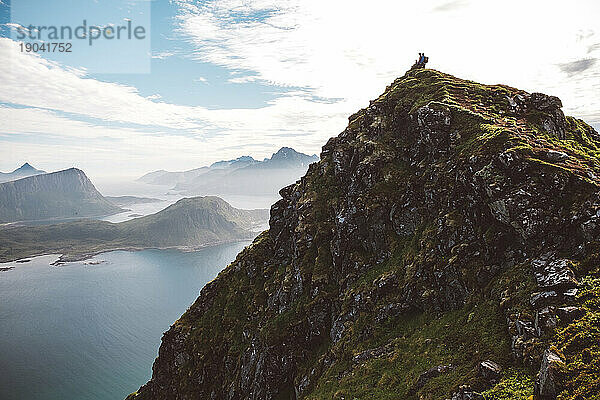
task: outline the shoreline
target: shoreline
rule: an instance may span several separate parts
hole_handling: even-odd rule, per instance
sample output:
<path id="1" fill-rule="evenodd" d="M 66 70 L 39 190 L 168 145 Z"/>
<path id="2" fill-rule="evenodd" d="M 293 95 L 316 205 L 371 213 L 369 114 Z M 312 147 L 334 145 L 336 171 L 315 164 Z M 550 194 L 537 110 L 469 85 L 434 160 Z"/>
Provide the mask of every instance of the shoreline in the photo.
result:
<path id="1" fill-rule="evenodd" d="M 125 251 L 134 252 L 146 250 L 176 250 L 184 252 L 195 252 L 207 248 L 221 245 L 244 242 L 252 242 L 255 238 L 248 238 L 246 239 L 237 239 L 210 243 L 194 246 L 121 246 L 81 253 L 77 254 L 61 253 L 58 251 L 50 250 L 46 253 L 36 254 L 20 258 L 16 258 L 5 260 L 0 260 L 0 264 L 11 263 L 21 263 L 25 264 L 32 259 L 37 257 L 60 254 L 59 259 L 49 264 L 53 266 L 60 266 L 69 263 L 79 262 L 88 260 L 100 254 L 116 251 Z"/>
<path id="2" fill-rule="evenodd" d="M 85 261 L 101 254 L 116 251 L 123 251 L 134 252 L 146 250 L 176 250 L 184 252 L 195 252 L 209 247 L 213 247 L 226 244 L 238 243 L 247 241 L 252 242 L 253 239 L 236 239 L 238 240 L 225 241 L 219 242 L 196 246 L 129 246 L 119 247 L 96 251 L 77 255 L 63 254 L 54 262 L 49 265 L 60 266 L 68 263 Z"/>

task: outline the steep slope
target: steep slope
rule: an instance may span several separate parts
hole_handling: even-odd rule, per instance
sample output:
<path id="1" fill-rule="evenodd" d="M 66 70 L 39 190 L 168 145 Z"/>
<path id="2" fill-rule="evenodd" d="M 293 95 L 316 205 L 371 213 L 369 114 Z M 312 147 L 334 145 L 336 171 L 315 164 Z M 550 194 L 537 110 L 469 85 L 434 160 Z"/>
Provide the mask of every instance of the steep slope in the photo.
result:
<path id="1" fill-rule="evenodd" d="M 10 222 L 14 221 L 95 216 L 114 214 L 123 210 L 109 202 L 99 193 L 83 171 L 75 168 L 46 174 L 32 176 L 13 181 L 0 184 L 0 222 Z"/>
<path id="2" fill-rule="evenodd" d="M 220 198 L 212 197 L 199 197 L 181 200 L 158 213 L 119 223 L 113 223 L 95 220 L 84 220 L 52 225 L 47 225 L 32 227 L 15 227 L 0 230 L 0 261 L 7 261 L 39 254 L 59 253 L 64 255 L 61 260 L 76 260 L 104 251 L 121 248 L 176 247 L 194 248 L 254 238 L 257 234 L 249 230 L 256 225 L 263 223 L 268 219 L 268 210 L 242 210 L 234 208 Z"/>
<path id="3" fill-rule="evenodd" d="M 5 182 L 11 181 L 34 175 L 45 174 L 46 171 L 36 169 L 27 162 L 20 167 L 9 173 L 4 173 L 0 172 L 0 183 Z"/>
<path id="4" fill-rule="evenodd" d="M 417 70 L 398 79 L 371 105 L 350 117 L 348 127 L 324 146 L 320 159 L 299 182 L 280 191 L 283 198 L 271 208 L 270 229 L 259 236 L 235 261 L 201 291 L 199 298 L 164 335 L 151 380 L 128 398 L 137 400 L 206 399 L 484 399 L 524 399 L 536 393 L 536 398 L 597 399 L 600 392 L 600 275 L 600 228 L 599 135 L 582 121 L 562 115 L 560 99 L 499 85 L 481 85 L 432 70 Z"/>

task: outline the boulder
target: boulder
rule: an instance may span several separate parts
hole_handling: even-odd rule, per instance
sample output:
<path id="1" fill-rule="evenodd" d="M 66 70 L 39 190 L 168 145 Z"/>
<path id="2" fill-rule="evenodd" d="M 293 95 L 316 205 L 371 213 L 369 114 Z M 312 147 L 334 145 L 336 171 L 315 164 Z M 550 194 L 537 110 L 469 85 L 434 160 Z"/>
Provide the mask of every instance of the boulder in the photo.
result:
<path id="1" fill-rule="evenodd" d="M 363 363 L 369 360 L 377 358 L 381 358 L 390 356 L 394 352 L 393 346 L 387 344 L 379 347 L 366 350 L 359 353 L 353 357 L 353 363 Z"/>
<path id="2" fill-rule="evenodd" d="M 544 114 L 540 118 L 540 123 L 544 129 L 551 135 L 561 139 L 565 139 L 566 120 L 564 114 L 561 109 L 562 107 L 562 102 L 557 96 L 550 96 L 540 93 L 532 93 L 529 97 L 527 105 L 528 109 L 542 112 Z"/>
<path id="3" fill-rule="evenodd" d="M 529 106 L 537 110 L 544 112 L 552 112 L 563 107 L 562 102 L 559 97 L 546 95 L 542 93 L 535 92 L 530 94 L 529 101 Z"/>
<path id="4" fill-rule="evenodd" d="M 565 364 L 561 356 L 551 349 L 547 349 L 544 353 L 538 376 L 535 385 L 534 394 L 545 400 L 555 399 L 560 390 L 561 378 Z"/>
<path id="5" fill-rule="evenodd" d="M 531 295 L 530 302 L 533 307 L 542 307 L 547 305 L 554 304 L 559 301 L 559 296 L 557 292 L 552 290 L 553 291 L 536 292 Z"/>
<path id="6" fill-rule="evenodd" d="M 572 264 L 570 260 L 564 259 L 558 259 L 549 261 L 535 260 L 532 263 L 536 280 L 539 287 L 546 290 L 553 289 L 568 289 L 576 287 L 578 283 L 574 273 L 571 268 Z"/>
<path id="7" fill-rule="evenodd" d="M 578 307 L 574 306 L 566 306 L 564 307 L 559 307 L 556 311 L 561 323 L 565 323 L 567 324 L 583 316 L 585 312 L 584 310 Z"/>
<path id="8" fill-rule="evenodd" d="M 537 336 L 541 336 L 544 332 L 549 331 L 553 329 L 557 326 L 557 320 L 555 311 L 553 306 L 549 307 L 545 307 L 542 309 L 537 311 L 534 324 Z"/>
<path id="9" fill-rule="evenodd" d="M 560 162 L 565 160 L 568 158 L 568 154 L 564 152 L 560 151 L 551 150 L 547 150 L 545 154 L 548 161 L 553 162 Z"/>
<path id="10" fill-rule="evenodd" d="M 491 383 L 497 383 L 501 376 L 502 367 L 494 361 L 490 360 L 482 361 L 478 366 L 478 371 L 481 376 L 486 380 Z"/>

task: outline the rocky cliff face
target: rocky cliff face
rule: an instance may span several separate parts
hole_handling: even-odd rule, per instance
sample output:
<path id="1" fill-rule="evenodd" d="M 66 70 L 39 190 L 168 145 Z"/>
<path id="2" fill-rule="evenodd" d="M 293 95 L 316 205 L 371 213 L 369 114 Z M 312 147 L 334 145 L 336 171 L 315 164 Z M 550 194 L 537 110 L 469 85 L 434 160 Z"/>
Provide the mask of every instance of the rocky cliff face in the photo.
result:
<path id="1" fill-rule="evenodd" d="M 431 70 L 419 70 L 399 78 L 371 105 L 350 117 L 347 129 L 324 146 L 320 159 L 299 182 L 280 191 L 283 198 L 271 208 L 270 227 L 208 286 L 183 316 L 164 335 L 151 380 L 129 399 L 474 399 L 556 398 L 567 399 L 595 398 L 600 388 L 599 238 L 600 199 L 598 182 L 600 137 L 582 121 L 562 115 L 560 99 L 503 86 L 485 86 Z"/>
<path id="2" fill-rule="evenodd" d="M 83 217 L 105 215 L 116 213 L 123 210 L 108 201 L 99 193 L 83 171 L 74 168 L 62 171 L 32 176 L 17 180 L 0 184 L 0 222 L 58 218 Z"/>

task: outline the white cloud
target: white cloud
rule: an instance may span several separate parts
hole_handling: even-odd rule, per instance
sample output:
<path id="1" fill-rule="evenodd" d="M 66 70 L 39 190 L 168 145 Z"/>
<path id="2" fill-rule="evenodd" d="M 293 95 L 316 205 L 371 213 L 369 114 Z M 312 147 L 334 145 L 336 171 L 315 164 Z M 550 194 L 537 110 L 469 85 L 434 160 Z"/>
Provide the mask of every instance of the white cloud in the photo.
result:
<path id="1" fill-rule="evenodd" d="M 192 137 L 172 135 L 162 132 L 151 133 L 133 129 L 115 128 L 83 122 L 60 116 L 51 111 L 27 108 L 22 109 L 0 106 L 0 117 L 5 123 L 0 131 L 3 151 L 3 162 L 6 170 L 24 160 L 42 164 L 46 168 L 54 170 L 76 166 L 83 167 L 87 171 L 100 175 L 114 169 L 118 165 L 124 166 L 119 170 L 131 173 L 141 173 L 152 168 L 153 163 L 172 163 L 173 154 L 178 154 L 176 162 L 191 161 L 195 158 L 201 160 L 208 150 L 215 150 L 214 145 L 205 143 Z"/>
<path id="2" fill-rule="evenodd" d="M 278 148 L 286 144 L 286 140 L 271 132 L 270 136 L 258 136 L 248 131 L 232 131 L 213 138 L 206 138 L 174 135 L 170 132 L 161 131 L 152 133 L 141 130 L 110 127 L 74 120 L 46 110 L 0 106 L 0 120 L 5 121 L 0 133 L 0 141 L 2 148 L 1 170 L 11 170 L 17 164 L 29 161 L 49 170 L 56 170 L 77 166 L 95 176 L 112 174 L 116 171 L 130 175 L 141 174 L 160 167 L 172 170 L 181 170 L 208 164 L 221 159 L 235 158 L 242 154 L 250 154 L 258 158 L 269 156 Z M 298 150 L 310 151 L 321 140 L 307 140 L 307 146 Z"/>
<path id="3" fill-rule="evenodd" d="M 153 102 L 144 98 L 133 87 L 86 78 L 85 71 L 65 68 L 38 55 L 20 52 L 17 42 L 4 38 L 0 38 L 0 55 L 4 62 L 0 63 L 0 74 L 2 81 L 0 88 L 0 102 L 12 103 L 32 107 L 62 111 L 105 120 L 186 129 L 198 128 L 202 126 L 197 119 L 199 110 L 189 107 Z"/>
<path id="4" fill-rule="evenodd" d="M 251 75 L 253 76 L 244 76 L 232 78 L 228 79 L 228 82 L 233 83 L 244 83 L 257 81 L 259 78 L 259 76 L 255 75 Z"/>
<path id="5" fill-rule="evenodd" d="M 449 12 L 454 11 L 467 6 L 469 2 L 465 0 L 451 0 L 438 5 L 433 8 L 434 13 L 435 12 Z"/>
<path id="6" fill-rule="evenodd" d="M 343 118 L 345 106 L 329 105 L 325 108 L 312 102 L 309 96 L 292 93 L 275 99 L 262 108 L 210 110 L 202 107 L 195 107 L 172 104 L 160 101 L 156 96 L 142 97 L 134 87 L 115 83 L 105 82 L 88 78 L 85 71 L 67 68 L 38 56 L 20 52 L 14 41 L 0 37 L 0 54 L 5 62 L 0 64 L 0 73 L 3 83 L 0 87 L 0 102 L 9 103 L 90 117 L 107 122 L 117 122 L 170 129 L 200 136 L 221 132 L 232 133 L 243 131 L 267 136 L 290 130 L 300 133 L 313 134 L 323 131 L 324 126 L 318 121 L 322 118 L 338 118 L 338 122 Z M 288 125 L 292 113 L 299 119 L 292 125 Z M 342 129 L 342 125 L 337 124 L 336 129 Z"/>
<path id="7" fill-rule="evenodd" d="M 35 33 L 39 31 L 35 28 L 33 26 L 31 30 L 19 24 L 15 23 L 4 23 L 6 24 L 2 24 L 7 27 L 13 31 L 19 33 L 19 34 L 28 35 Z"/>
<path id="8" fill-rule="evenodd" d="M 0 37 L 0 54 L 5 62 L 0 63 L 0 101 L 18 106 L 1 107 L 1 120 L 6 122 L 0 128 L 0 140 L 3 152 L 11 155 L 0 160 L 0 168 L 10 170 L 16 160 L 28 159 L 34 161 L 32 154 L 42 154 L 44 149 L 50 152 L 44 158 L 65 154 L 66 149 L 79 149 L 73 142 L 86 143 L 87 152 L 74 150 L 58 160 L 70 163 L 79 161 L 79 165 L 102 170 L 113 166 L 100 168 L 91 161 L 101 155 L 106 160 L 130 159 L 130 155 L 144 154 L 128 165 L 130 169 L 138 169 L 141 164 L 152 168 L 184 169 L 230 157 L 235 157 L 246 148 L 252 149 L 252 155 L 258 157 L 268 156 L 279 147 L 292 145 L 300 151 L 315 152 L 327 139 L 343 129 L 346 117 L 344 104 L 331 104 L 324 108 L 304 94 L 294 93 L 276 98 L 263 107 L 255 109 L 232 109 L 216 110 L 172 104 L 161 101 L 159 94 L 142 97 L 134 87 L 87 78 L 86 70 L 67 68 L 36 55 L 20 53 L 12 40 Z M 123 125 L 131 128 L 116 128 Z"/>
<path id="9" fill-rule="evenodd" d="M 587 58 L 600 57 L 600 22 L 600 3 L 594 0 L 559 1 L 481 0 L 475 2 L 444 0 L 414 2 L 379 0 L 360 2 L 308 0 L 227 0 L 203 2 L 192 0 L 180 0 L 181 12 L 179 17 L 180 29 L 196 47 L 195 58 L 237 71 L 246 71 L 248 76 L 276 85 L 306 88 L 318 97 L 344 99 L 350 113 L 370 99 L 376 97 L 388 83 L 407 69 L 421 49 L 431 57 L 431 67 L 463 77 L 489 83 L 503 83 L 533 91 L 544 91 L 561 96 L 567 111 L 600 122 L 600 62 L 572 78 L 559 65 Z"/>
<path id="10" fill-rule="evenodd" d="M 165 59 L 174 55 L 175 55 L 175 53 L 170 51 L 165 51 L 161 52 L 153 53 L 151 56 L 151 58 L 156 59 L 161 59 L 159 60 Z"/>

